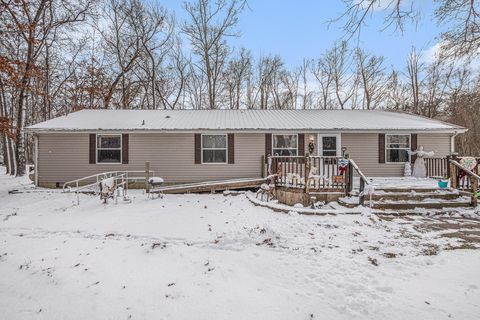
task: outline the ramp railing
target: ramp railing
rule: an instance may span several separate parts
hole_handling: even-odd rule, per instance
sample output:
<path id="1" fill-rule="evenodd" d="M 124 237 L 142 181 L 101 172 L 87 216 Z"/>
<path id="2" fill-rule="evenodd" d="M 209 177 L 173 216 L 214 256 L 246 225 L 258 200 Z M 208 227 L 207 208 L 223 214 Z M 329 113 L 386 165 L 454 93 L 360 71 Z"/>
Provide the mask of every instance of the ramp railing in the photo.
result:
<path id="1" fill-rule="evenodd" d="M 116 186 L 122 186 L 126 191 L 128 188 L 128 183 L 132 181 L 145 180 L 145 175 L 146 171 L 109 171 L 92 175 L 69 181 L 64 183 L 62 189 L 63 192 L 75 192 L 77 199 L 77 204 L 79 204 L 79 194 L 88 190 L 93 190 L 94 194 L 99 194 L 100 190 L 100 184 L 102 180 L 114 177 Z M 153 170 L 150 170 L 148 176 L 152 176 L 155 174 Z M 142 176 L 138 174 L 144 174 Z"/>

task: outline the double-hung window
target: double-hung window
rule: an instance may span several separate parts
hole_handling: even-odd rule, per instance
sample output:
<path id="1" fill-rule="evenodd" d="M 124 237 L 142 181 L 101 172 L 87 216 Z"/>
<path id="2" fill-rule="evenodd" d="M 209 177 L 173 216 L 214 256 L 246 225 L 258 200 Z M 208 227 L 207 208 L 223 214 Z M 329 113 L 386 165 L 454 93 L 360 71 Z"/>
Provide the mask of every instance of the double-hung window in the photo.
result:
<path id="1" fill-rule="evenodd" d="M 409 162 L 410 160 L 409 150 L 410 150 L 410 134 L 399 135 L 387 134 L 385 141 L 386 163 L 400 163 Z"/>
<path id="2" fill-rule="evenodd" d="M 121 135 L 97 135 L 97 143 L 96 148 L 97 156 L 96 163 L 121 163 L 122 150 L 122 146 Z"/>
<path id="3" fill-rule="evenodd" d="M 215 135 L 202 135 L 202 163 L 227 163 L 227 135 L 223 134 L 217 134 Z"/>
<path id="4" fill-rule="evenodd" d="M 274 156 L 297 156 L 298 150 L 298 138 L 296 134 L 273 134 L 272 137 L 272 151 Z"/>

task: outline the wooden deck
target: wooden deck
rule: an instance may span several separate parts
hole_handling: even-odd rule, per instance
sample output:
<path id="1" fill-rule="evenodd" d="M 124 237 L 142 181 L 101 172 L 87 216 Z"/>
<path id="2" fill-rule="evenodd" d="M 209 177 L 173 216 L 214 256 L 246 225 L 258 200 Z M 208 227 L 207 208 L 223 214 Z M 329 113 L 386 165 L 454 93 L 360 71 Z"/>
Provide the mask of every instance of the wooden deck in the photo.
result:
<path id="1" fill-rule="evenodd" d="M 233 179 L 229 180 L 209 181 L 197 183 L 181 184 L 167 186 L 163 186 L 150 191 L 152 193 L 156 193 L 160 192 L 166 194 L 198 193 L 205 192 L 212 192 L 227 190 L 243 189 L 254 188 L 258 188 L 261 184 L 266 182 L 266 178 L 246 178 L 244 179 Z"/>

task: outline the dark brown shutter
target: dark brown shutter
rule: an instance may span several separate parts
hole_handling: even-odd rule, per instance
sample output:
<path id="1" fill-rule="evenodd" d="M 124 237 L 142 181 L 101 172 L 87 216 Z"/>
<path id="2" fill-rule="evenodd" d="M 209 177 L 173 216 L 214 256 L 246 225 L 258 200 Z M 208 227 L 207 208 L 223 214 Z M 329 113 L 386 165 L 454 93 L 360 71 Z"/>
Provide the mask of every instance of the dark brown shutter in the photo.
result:
<path id="1" fill-rule="evenodd" d="M 417 140 L 417 134 L 411 134 L 411 151 L 416 151 L 418 147 Z M 417 157 L 416 155 L 412 155 L 411 158 L 411 163 L 414 163 Z"/>
<path id="2" fill-rule="evenodd" d="M 378 155 L 379 163 L 385 163 L 385 134 L 379 134 L 378 137 L 378 150 L 379 154 Z"/>
<path id="3" fill-rule="evenodd" d="M 201 134 L 195 134 L 194 137 L 194 163 L 197 164 L 201 164 Z"/>
<path id="4" fill-rule="evenodd" d="M 304 156 L 305 154 L 305 136 L 302 132 L 301 134 L 298 134 L 298 156 Z"/>
<path id="5" fill-rule="evenodd" d="M 227 135 L 228 139 L 228 163 L 230 164 L 234 164 L 235 153 L 234 152 L 234 134 L 229 134 Z"/>
<path id="6" fill-rule="evenodd" d="M 265 161 L 266 163 L 268 159 L 269 158 L 267 157 L 272 155 L 272 134 L 268 133 L 266 134 L 265 135 Z"/>
<path id="7" fill-rule="evenodd" d="M 128 164 L 129 162 L 129 135 L 127 134 L 122 134 L 122 164 Z"/>
<path id="8" fill-rule="evenodd" d="M 90 134 L 89 137 L 89 164 L 96 164 L 96 134 Z"/>

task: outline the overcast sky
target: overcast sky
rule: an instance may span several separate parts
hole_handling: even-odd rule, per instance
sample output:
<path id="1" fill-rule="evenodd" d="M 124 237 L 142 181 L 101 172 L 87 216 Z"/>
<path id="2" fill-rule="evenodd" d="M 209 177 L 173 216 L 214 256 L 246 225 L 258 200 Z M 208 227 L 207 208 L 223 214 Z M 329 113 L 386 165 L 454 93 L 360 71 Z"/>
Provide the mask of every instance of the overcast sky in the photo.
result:
<path id="1" fill-rule="evenodd" d="M 239 28 L 242 34 L 238 39 L 230 39 L 230 43 L 237 47 L 243 46 L 251 50 L 254 56 L 273 54 L 278 54 L 282 56 L 288 66 L 292 67 L 298 65 L 302 62 L 303 57 L 312 58 L 318 57 L 336 41 L 342 37 L 341 23 L 328 24 L 329 20 L 339 16 L 344 9 L 344 4 L 339 0 L 249 0 L 249 7 L 242 15 Z M 411 25 L 406 28 L 403 34 L 395 33 L 391 30 L 381 32 L 383 17 L 383 10 L 377 10 L 373 16 L 368 19 L 369 26 L 362 31 L 359 45 L 368 51 L 385 56 L 387 65 L 392 65 L 398 68 L 404 68 L 406 56 L 414 45 L 419 51 L 430 52 L 438 41 L 436 38 L 440 30 L 433 21 L 433 0 L 415 0 L 415 6 L 421 13 L 422 18 L 417 27 Z M 182 8 L 183 1 L 173 0 L 164 0 L 159 2 L 168 9 L 174 11 L 179 21 L 185 18 L 185 14 Z"/>

